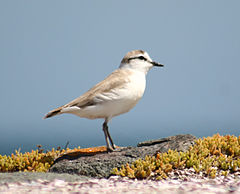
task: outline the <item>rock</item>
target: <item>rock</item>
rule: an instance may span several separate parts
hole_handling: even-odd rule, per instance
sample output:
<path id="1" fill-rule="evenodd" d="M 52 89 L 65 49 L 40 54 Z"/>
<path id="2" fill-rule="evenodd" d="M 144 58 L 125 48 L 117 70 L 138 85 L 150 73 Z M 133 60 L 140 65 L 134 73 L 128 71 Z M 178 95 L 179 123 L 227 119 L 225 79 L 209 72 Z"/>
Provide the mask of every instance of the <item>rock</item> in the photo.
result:
<path id="1" fill-rule="evenodd" d="M 170 149 L 181 151 L 185 151 L 193 144 L 196 137 L 188 134 L 185 135 L 179 135 L 163 138 L 157 140 L 153 140 L 139 143 L 137 147 L 130 147 L 120 148 L 119 150 L 109 153 L 101 153 L 94 155 L 88 156 L 90 155 L 82 155 L 75 157 L 70 156 L 66 155 L 61 157 L 56 160 L 54 165 L 50 168 L 50 172 L 74 174 L 88 176 L 86 177 L 108 178 L 111 174 L 111 170 L 116 167 L 120 168 L 122 164 L 131 163 L 137 159 L 140 158 L 144 159 L 146 155 L 153 155 L 159 152 L 166 152 Z"/>

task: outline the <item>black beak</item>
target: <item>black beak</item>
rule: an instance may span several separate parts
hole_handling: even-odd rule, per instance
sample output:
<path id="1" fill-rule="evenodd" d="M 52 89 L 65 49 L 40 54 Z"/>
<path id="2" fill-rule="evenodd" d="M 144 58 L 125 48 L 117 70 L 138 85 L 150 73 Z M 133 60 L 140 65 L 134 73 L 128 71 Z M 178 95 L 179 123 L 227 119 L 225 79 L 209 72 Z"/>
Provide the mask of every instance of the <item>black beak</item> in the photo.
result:
<path id="1" fill-rule="evenodd" d="M 154 62 L 151 62 L 153 66 L 163 67 L 165 65 L 152 61 Z"/>

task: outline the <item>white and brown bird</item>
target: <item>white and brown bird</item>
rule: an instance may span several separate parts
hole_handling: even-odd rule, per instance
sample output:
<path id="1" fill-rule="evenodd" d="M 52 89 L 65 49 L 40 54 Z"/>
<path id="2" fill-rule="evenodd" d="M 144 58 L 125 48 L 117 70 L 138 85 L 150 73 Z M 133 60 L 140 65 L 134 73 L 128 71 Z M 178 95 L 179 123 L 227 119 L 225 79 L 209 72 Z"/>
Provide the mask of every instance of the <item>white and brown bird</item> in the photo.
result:
<path id="1" fill-rule="evenodd" d="M 103 126 L 103 130 L 105 137 L 107 147 L 108 151 L 113 151 L 116 147 L 110 135 L 108 128 L 108 122 L 114 117 L 127 112 L 131 110 L 143 96 L 146 84 L 146 75 L 151 68 L 155 66 L 163 67 L 163 65 L 159 63 L 153 61 L 145 51 L 139 50 L 134 50 L 127 53 L 122 60 L 120 65 L 118 69 L 113 72 L 106 78 L 102 81 L 97 84 L 85 93 L 67 104 L 53 110 L 48 113 L 44 118 L 52 117 L 60 114 L 67 113 L 73 114 L 83 118 L 94 119 L 105 119 Z"/>

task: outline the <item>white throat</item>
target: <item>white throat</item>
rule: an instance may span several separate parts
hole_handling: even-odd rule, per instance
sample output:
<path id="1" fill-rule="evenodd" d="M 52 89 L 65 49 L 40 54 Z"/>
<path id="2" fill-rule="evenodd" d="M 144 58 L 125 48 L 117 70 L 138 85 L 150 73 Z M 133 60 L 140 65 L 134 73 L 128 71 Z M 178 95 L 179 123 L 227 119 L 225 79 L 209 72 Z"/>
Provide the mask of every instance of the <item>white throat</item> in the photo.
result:
<path id="1" fill-rule="evenodd" d="M 127 63 L 121 63 L 119 67 L 121 69 L 129 69 L 135 71 L 141 72 L 145 74 L 145 76 L 148 72 L 152 67 L 153 66 L 140 64 L 134 61 L 135 62 Z M 148 62 L 143 62 L 146 63 Z"/>

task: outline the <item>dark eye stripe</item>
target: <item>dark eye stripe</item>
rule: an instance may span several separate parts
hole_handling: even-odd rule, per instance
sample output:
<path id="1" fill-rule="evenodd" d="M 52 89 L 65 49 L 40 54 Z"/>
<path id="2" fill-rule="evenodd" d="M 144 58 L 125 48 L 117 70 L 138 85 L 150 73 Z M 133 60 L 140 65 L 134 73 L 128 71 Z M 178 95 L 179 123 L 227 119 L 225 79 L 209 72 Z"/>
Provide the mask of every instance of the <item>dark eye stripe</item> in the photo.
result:
<path id="1" fill-rule="evenodd" d="M 148 60 L 143 56 L 137 56 L 139 57 L 135 57 L 129 58 L 129 61 L 134 59 L 138 59 L 146 61 Z"/>
<path id="2" fill-rule="evenodd" d="M 145 61 L 147 60 L 145 57 L 141 56 L 138 57 L 138 58 Z"/>

